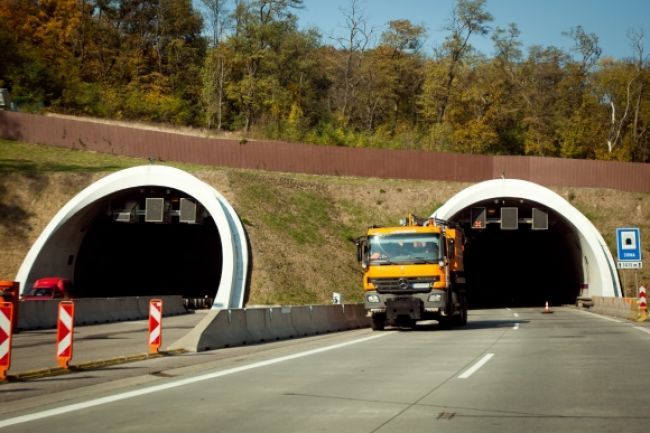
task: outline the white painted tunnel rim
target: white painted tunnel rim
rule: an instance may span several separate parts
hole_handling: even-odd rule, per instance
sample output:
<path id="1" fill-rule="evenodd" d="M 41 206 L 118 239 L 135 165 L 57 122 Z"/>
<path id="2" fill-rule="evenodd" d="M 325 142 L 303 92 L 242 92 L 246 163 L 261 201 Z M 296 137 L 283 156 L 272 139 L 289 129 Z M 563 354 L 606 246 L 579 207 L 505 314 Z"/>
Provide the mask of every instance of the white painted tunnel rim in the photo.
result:
<path id="1" fill-rule="evenodd" d="M 19 269 L 16 280 L 20 282 L 23 291 L 41 250 L 53 234 L 79 212 L 101 199 L 127 189 L 146 186 L 151 186 L 171 188 L 187 194 L 200 202 L 212 217 L 220 235 L 223 259 L 221 280 L 215 297 L 214 308 L 241 308 L 243 304 L 248 264 L 248 250 L 245 234 L 239 218 L 230 203 L 214 188 L 189 173 L 173 167 L 157 165 L 144 165 L 117 171 L 93 183 L 80 192 L 63 206 L 48 224 L 32 246 Z"/>
<path id="2" fill-rule="evenodd" d="M 518 198 L 535 202 L 554 210 L 565 218 L 574 228 L 579 237 L 583 254 L 594 261 L 595 269 L 589 269 L 589 295 L 594 296 L 621 296 L 620 284 L 612 255 L 602 236 L 592 223 L 578 210 L 560 195 L 545 187 L 529 181 L 517 179 L 494 179 L 475 184 L 462 190 L 452 197 L 433 213 L 432 217 L 448 220 L 452 218 L 462 210 L 482 201 L 500 198 Z"/>

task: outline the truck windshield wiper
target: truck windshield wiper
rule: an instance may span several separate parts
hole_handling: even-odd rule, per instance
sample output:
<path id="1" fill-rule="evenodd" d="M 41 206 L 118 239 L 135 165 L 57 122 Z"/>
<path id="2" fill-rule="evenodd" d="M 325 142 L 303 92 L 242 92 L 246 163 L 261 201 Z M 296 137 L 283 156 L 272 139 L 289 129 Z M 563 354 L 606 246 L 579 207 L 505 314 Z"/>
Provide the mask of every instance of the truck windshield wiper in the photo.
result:
<path id="1" fill-rule="evenodd" d="M 377 259 L 371 261 L 371 264 L 382 265 L 391 265 L 395 264 L 395 263 L 388 259 Z"/>

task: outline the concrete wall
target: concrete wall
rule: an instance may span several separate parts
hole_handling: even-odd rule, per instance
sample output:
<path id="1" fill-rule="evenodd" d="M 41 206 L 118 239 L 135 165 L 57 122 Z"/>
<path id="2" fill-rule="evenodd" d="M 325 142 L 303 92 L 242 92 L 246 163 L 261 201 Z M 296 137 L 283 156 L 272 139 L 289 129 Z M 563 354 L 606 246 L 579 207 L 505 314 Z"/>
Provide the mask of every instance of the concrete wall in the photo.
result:
<path id="1" fill-rule="evenodd" d="M 260 308 L 211 310 L 205 318 L 191 331 L 187 335 L 171 345 L 169 350 L 182 349 L 190 351 L 201 351 L 288 339 L 361 328 L 370 326 L 363 304 L 349 304 L 345 305 L 330 305 Z"/>
<path id="2" fill-rule="evenodd" d="M 84 298 L 74 300 L 75 312 L 75 325 L 86 325 L 131 320 L 139 320 L 149 318 L 149 300 L 154 297 L 124 297 L 122 298 Z M 47 300 L 45 301 L 23 301 L 19 302 L 18 321 L 18 328 L 22 330 L 47 329 L 56 327 L 59 300 Z M 155 297 L 163 300 L 163 316 L 186 314 L 182 296 L 178 296 L 167 296 Z"/>
<path id="3" fill-rule="evenodd" d="M 617 317 L 629 320 L 636 320 L 640 317 L 640 313 L 637 298 L 618 298 L 610 297 L 594 296 L 590 299 L 592 300 L 592 305 L 588 310 L 592 312 L 609 316 Z"/>

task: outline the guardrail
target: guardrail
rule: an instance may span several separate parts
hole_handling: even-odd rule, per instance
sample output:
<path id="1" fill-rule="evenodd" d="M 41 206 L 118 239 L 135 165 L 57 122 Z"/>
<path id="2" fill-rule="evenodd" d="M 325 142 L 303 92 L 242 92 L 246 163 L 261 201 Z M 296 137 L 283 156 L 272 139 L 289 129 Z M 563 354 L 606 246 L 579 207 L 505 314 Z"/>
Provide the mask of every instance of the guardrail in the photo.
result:
<path id="1" fill-rule="evenodd" d="M 169 347 L 170 350 L 182 349 L 195 352 L 288 339 L 360 328 L 369 327 L 370 323 L 363 304 L 303 306 L 211 310 L 199 324 L 184 337 L 178 340 Z"/>
<path id="2" fill-rule="evenodd" d="M 591 299 L 591 304 L 589 311 L 610 316 L 617 317 L 629 320 L 637 320 L 640 316 L 640 312 L 637 298 L 619 298 L 611 297 L 593 296 Z"/>
<path id="3" fill-rule="evenodd" d="M 146 319 L 149 314 L 149 300 L 155 297 L 121 297 L 117 298 L 85 298 L 75 299 L 75 325 L 87 325 L 132 320 Z M 40 301 L 19 301 L 18 329 L 24 330 L 45 329 L 56 328 L 57 311 L 59 300 L 44 300 Z M 163 299 L 163 315 L 167 316 L 183 314 L 187 313 L 182 296 L 158 296 L 154 298 Z"/>

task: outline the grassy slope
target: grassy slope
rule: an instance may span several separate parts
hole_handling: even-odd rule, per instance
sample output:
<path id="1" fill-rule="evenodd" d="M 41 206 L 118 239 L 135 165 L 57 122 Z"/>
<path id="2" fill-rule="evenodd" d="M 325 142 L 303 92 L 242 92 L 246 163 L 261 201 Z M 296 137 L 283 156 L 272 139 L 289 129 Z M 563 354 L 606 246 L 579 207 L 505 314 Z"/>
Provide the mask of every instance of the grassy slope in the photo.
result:
<path id="1" fill-rule="evenodd" d="M 469 184 L 418 181 L 316 176 L 176 164 L 172 165 L 188 171 L 216 188 L 229 200 L 239 214 L 250 237 L 254 260 L 249 303 L 254 304 L 299 304 L 328 302 L 333 291 L 341 292 L 346 300 L 359 300 L 360 271 L 355 259 L 353 239 L 362 234 L 367 226 L 374 224 L 393 224 L 409 211 L 425 216 Z M 72 197 L 89 184 L 115 170 L 148 163 L 142 160 L 10 142 L 0 141 L 0 237 L 3 247 L 0 251 L 0 278 L 13 278 L 27 250 L 55 213 Z M 640 226 L 642 233 L 650 233 L 650 194 L 632 193 L 599 189 L 553 188 L 585 214 L 603 234 L 613 252 L 614 228 L 623 225 Z M 629 271 L 623 276 L 630 287 L 634 281 L 633 272 Z M 643 270 L 640 279 L 648 278 L 650 272 Z"/>

